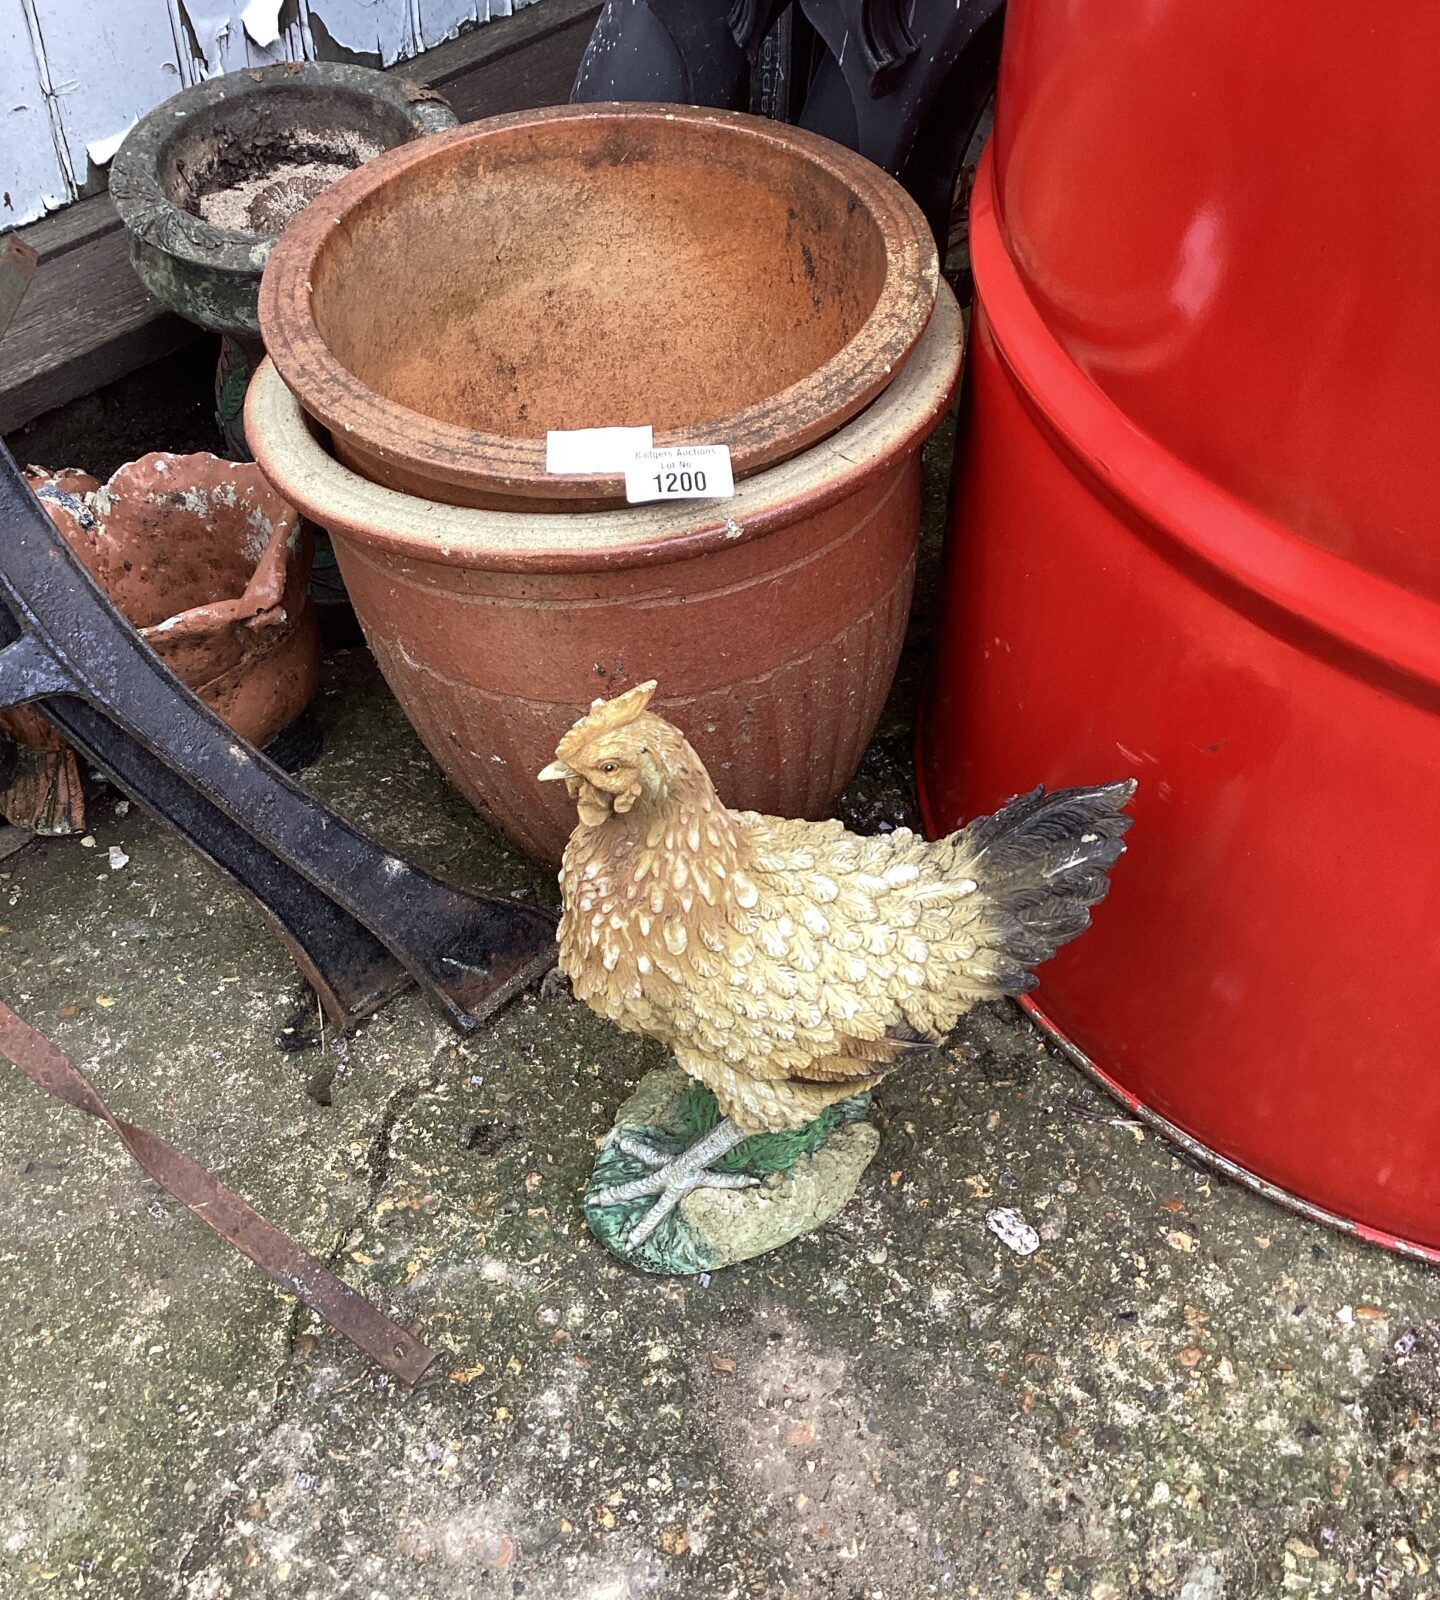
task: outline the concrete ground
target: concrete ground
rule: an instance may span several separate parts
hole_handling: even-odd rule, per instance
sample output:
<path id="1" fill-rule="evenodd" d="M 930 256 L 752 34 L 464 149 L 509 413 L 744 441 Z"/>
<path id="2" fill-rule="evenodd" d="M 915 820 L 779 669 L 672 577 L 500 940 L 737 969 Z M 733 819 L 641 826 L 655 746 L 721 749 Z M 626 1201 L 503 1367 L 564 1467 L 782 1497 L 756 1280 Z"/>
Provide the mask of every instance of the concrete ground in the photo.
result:
<path id="1" fill-rule="evenodd" d="M 619 1266 L 588 1235 L 577 1203 L 597 1144 L 635 1077 L 662 1057 L 562 997 L 525 996 L 465 1044 L 412 995 L 345 1040 L 321 1030 L 283 951 L 241 901 L 157 825 L 108 797 L 87 839 L 35 843 L 0 864 L 0 994 L 71 1053 L 116 1110 L 194 1154 L 364 1293 L 408 1319 L 443 1356 L 416 1391 L 402 1391 L 146 1180 L 104 1130 L 0 1072 L 0 1471 L 0 1596 L 50 1596 L 561 1600 L 791 1596 L 796 1600 L 1168 1596 L 1184 1599 L 1440 1593 L 1440 1327 L 1432 1273 L 1309 1225 L 1198 1169 L 1088 1086 L 1006 1006 L 970 1018 L 946 1051 L 900 1075 L 877 1096 L 883 1145 L 854 1202 L 831 1224 L 780 1252 L 706 1279 L 656 1281 Z M 553 885 L 488 831 L 436 773 L 362 652 L 331 656 L 319 709 L 327 752 L 306 779 L 352 818 L 434 870 L 466 882 L 553 896 Z M 899 712 L 871 757 L 853 815 L 871 820 L 902 803 L 904 720 Z M 1016 1256 L 985 1225 L 1000 1205 L 1016 1208 L 1041 1236 L 1036 1253 Z"/>

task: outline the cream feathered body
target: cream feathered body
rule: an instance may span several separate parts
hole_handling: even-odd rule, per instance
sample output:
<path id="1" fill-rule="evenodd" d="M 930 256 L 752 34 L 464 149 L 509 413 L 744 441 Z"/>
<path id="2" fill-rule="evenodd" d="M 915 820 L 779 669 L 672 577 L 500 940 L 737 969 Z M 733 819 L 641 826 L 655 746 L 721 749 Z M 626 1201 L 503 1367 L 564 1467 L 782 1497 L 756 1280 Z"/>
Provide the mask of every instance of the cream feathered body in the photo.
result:
<path id="1" fill-rule="evenodd" d="M 1087 907 L 1102 897 L 1129 818 L 1122 811 L 1134 785 L 1031 795 L 943 840 L 928 842 L 905 829 L 872 838 L 853 835 L 836 822 L 797 821 L 726 809 L 699 759 L 677 729 L 646 709 L 654 685 L 643 685 L 614 701 L 600 703 L 562 740 L 551 776 L 565 776 L 581 815 L 563 858 L 559 963 L 580 999 L 621 1027 L 665 1041 L 682 1067 L 713 1090 L 722 1111 L 747 1133 L 802 1125 L 830 1104 L 872 1085 L 908 1053 L 936 1044 L 975 1003 L 1030 987 L 1029 968 L 1089 923 Z"/>

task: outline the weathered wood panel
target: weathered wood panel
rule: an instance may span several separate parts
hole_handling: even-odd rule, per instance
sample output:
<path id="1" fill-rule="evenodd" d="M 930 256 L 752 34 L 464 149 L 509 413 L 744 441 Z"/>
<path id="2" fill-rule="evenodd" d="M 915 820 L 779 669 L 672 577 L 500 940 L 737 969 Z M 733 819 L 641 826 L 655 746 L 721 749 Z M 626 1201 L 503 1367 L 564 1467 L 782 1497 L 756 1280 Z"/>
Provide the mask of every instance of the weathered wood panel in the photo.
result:
<path id="1" fill-rule="evenodd" d="M 430 49 L 456 36 L 462 29 L 487 22 L 492 16 L 508 14 L 509 6 L 502 8 L 483 0 L 417 0 L 419 35 L 424 49 Z"/>
<path id="2" fill-rule="evenodd" d="M 93 0 L 22 0 L 31 13 L 43 71 L 48 77 L 60 118 L 64 155 L 76 185 L 84 185 L 93 155 L 96 166 L 105 166 L 127 129 L 146 111 L 185 85 L 168 0 L 125 0 L 121 3 L 97 3 Z"/>
<path id="3" fill-rule="evenodd" d="M 543 4 L 525 8 L 501 27 L 461 37 L 427 52 L 419 76 L 442 92 L 462 121 L 566 101 L 600 7 L 599 0 L 543 0 Z"/>
<path id="4" fill-rule="evenodd" d="M 57 151 L 51 117 L 28 23 L 19 0 L 0 0 L 0 227 L 29 220 L 47 207 L 62 204 L 71 193 L 68 175 Z"/>
<path id="5" fill-rule="evenodd" d="M 86 244 L 40 265 L 0 350 L 0 434 L 53 407 L 102 385 L 177 348 L 196 336 L 197 330 L 161 308 L 142 287 L 130 267 L 125 233 L 117 227 Z"/>

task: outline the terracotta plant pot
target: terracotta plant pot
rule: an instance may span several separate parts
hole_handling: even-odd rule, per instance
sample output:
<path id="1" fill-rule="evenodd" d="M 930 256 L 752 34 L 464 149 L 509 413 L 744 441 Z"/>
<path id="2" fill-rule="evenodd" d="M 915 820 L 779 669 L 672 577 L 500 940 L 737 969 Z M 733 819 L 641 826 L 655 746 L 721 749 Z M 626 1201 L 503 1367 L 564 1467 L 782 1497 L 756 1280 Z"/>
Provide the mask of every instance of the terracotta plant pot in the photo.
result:
<path id="1" fill-rule="evenodd" d="M 621 478 L 545 474 L 546 430 L 651 424 L 657 443 L 726 443 L 738 477 L 788 458 L 834 431 L 876 397 L 903 365 L 931 316 L 939 281 L 937 253 L 922 214 L 897 183 L 862 157 L 822 138 L 762 118 L 682 107 L 578 105 L 501 116 L 384 155 L 342 179 L 294 222 L 269 257 L 259 311 L 269 355 L 308 413 L 331 429 L 339 459 L 375 482 L 453 505 L 535 509 L 538 502 L 624 503 Z"/>
<path id="2" fill-rule="evenodd" d="M 227 462 L 211 455 L 152 454 L 119 469 L 104 487 L 85 473 L 28 468 L 26 477 L 65 539 L 161 660 L 248 741 L 264 746 L 304 711 L 318 686 L 320 647 L 314 607 L 306 592 L 311 544 L 296 512 L 271 490 L 257 467 Z M 31 710 L 0 713 L 0 728 L 45 759 L 24 761 L 17 783 L 0 795 L 0 811 L 13 823 L 61 833 L 83 826 L 84 808 L 74 755 L 47 721 Z"/>
<path id="3" fill-rule="evenodd" d="M 437 761 L 467 797 L 525 850 L 556 861 L 575 819 L 568 797 L 535 780 L 561 735 L 592 699 L 653 676 L 661 685 L 657 707 L 685 728 L 731 804 L 792 816 L 827 814 L 856 767 L 882 709 L 903 640 L 914 576 L 920 504 L 920 449 L 952 396 L 961 362 L 962 327 L 954 296 L 941 285 L 933 317 L 912 357 L 877 401 L 828 440 L 737 485 L 734 498 L 588 513 L 509 513 L 443 506 L 375 485 L 331 457 L 270 362 L 262 365 L 247 397 L 246 424 L 257 461 L 278 491 L 330 531 L 356 612 L 391 687 Z"/>

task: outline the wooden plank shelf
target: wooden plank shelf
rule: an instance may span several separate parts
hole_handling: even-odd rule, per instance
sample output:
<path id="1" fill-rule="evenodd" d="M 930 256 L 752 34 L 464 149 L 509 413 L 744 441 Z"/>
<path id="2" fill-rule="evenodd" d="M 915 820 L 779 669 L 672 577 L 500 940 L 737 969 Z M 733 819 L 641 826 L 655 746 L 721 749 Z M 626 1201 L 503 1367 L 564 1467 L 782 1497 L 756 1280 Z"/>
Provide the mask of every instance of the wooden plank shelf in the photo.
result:
<path id="1" fill-rule="evenodd" d="M 40 257 L 34 279 L 0 348 L 0 436 L 12 432 L 45 412 L 88 393 L 166 355 L 204 334 L 162 307 L 142 286 L 129 266 L 126 238 L 108 195 L 100 193 L 17 231 Z M 508 19 L 493 21 L 388 70 L 431 85 L 445 95 L 462 121 L 566 100 L 600 6 L 593 0 L 540 0 Z"/>

